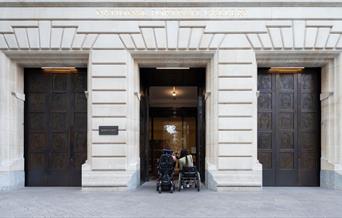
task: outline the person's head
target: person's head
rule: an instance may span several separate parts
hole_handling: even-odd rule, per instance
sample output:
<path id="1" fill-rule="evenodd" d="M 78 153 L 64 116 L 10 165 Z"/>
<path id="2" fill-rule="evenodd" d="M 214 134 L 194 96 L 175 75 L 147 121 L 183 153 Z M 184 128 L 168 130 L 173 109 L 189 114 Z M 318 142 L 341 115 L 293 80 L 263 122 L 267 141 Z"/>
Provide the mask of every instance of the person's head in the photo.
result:
<path id="1" fill-rule="evenodd" d="M 188 155 L 188 151 L 186 149 L 182 149 L 180 153 L 180 158 L 185 157 Z"/>

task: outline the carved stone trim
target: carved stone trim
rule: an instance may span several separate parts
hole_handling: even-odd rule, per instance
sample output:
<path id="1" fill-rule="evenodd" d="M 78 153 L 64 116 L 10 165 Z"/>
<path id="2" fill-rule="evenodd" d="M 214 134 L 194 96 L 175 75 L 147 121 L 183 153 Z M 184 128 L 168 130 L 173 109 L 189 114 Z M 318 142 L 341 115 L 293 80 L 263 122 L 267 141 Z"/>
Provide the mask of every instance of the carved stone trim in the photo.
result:
<path id="1" fill-rule="evenodd" d="M 190 1 L 180 0 L 147 0 L 149 1 L 141 0 L 52 0 L 48 1 L 44 0 L 28 0 L 24 1 L 12 0 L 1 1 L 0 6 L 7 7 L 20 7 L 24 6 L 37 7 L 104 7 L 112 6 L 125 7 L 130 7 L 134 6 L 139 7 L 180 7 L 191 6 L 200 7 L 198 6 L 207 7 L 205 6 L 211 7 L 216 6 L 220 7 L 225 6 L 245 6 L 249 7 L 254 6 L 261 7 L 299 7 L 297 6 L 306 7 L 310 7 L 315 6 L 319 7 L 336 6 L 341 6 L 342 2 L 338 0 L 330 0 L 324 1 L 324 0 L 312 2 L 311 0 L 242 0 L 194 0 Z"/>

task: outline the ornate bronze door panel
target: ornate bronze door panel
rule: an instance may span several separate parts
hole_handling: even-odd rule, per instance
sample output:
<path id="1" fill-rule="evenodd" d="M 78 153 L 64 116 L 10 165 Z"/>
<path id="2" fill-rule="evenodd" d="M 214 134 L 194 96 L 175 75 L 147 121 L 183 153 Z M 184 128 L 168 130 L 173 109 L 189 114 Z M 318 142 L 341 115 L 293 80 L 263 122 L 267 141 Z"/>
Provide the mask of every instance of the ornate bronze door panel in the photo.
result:
<path id="1" fill-rule="evenodd" d="M 149 100 L 148 91 L 147 87 L 144 91 L 143 89 L 144 94 L 141 96 L 140 105 L 140 175 L 141 183 L 143 183 L 149 180 L 149 169 L 150 163 L 149 165 L 150 155 L 150 131 L 149 110 Z M 152 167 L 154 167 L 153 163 L 152 162 Z"/>
<path id="2" fill-rule="evenodd" d="M 320 83 L 320 69 L 312 68 L 305 69 L 304 73 L 296 74 L 274 74 L 268 73 L 268 69 L 260 68 L 258 76 L 258 89 L 260 93 L 258 100 L 258 159 L 263 165 L 263 182 L 265 186 L 315 186 L 319 185 L 320 155 L 320 104 L 319 99 Z"/>
<path id="3" fill-rule="evenodd" d="M 203 88 L 199 88 L 198 90 L 197 111 L 197 129 L 196 127 L 197 132 L 196 136 L 197 138 L 196 157 L 197 155 L 196 161 L 197 167 L 200 173 L 202 182 L 205 182 L 205 100 Z"/>
<path id="4" fill-rule="evenodd" d="M 87 158 L 87 102 L 84 92 L 87 87 L 87 74 L 85 69 L 79 69 L 79 72 L 75 74 L 50 74 L 44 73 L 39 69 L 25 69 L 25 93 L 26 97 L 25 108 L 25 160 L 26 186 L 81 186 L 81 166 Z"/>

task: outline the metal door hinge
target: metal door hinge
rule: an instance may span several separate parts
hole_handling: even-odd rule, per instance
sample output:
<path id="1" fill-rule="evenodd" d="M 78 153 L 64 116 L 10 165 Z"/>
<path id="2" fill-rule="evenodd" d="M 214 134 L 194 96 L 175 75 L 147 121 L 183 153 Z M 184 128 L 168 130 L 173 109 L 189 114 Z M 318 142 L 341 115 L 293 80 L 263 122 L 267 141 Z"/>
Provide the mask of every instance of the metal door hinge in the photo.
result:
<path id="1" fill-rule="evenodd" d="M 211 94 L 211 91 L 209 90 L 205 92 L 204 97 L 206 101 Z"/>
<path id="2" fill-rule="evenodd" d="M 89 93 L 88 91 L 84 91 L 84 92 L 86 99 L 88 99 Z"/>
<path id="3" fill-rule="evenodd" d="M 329 98 L 329 97 L 334 95 L 334 92 L 324 92 L 320 94 L 320 101 L 323 101 Z"/>
<path id="4" fill-rule="evenodd" d="M 134 91 L 134 93 L 140 102 L 141 99 L 141 93 L 136 91 L 135 93 Z"/>
<path id="5" fill-rule="evenodd" d="M 11 93 L 14 97 L 23 102 L 25 101 L 25 94 L 24 93 L 20 93 L 12 91 Z"/>

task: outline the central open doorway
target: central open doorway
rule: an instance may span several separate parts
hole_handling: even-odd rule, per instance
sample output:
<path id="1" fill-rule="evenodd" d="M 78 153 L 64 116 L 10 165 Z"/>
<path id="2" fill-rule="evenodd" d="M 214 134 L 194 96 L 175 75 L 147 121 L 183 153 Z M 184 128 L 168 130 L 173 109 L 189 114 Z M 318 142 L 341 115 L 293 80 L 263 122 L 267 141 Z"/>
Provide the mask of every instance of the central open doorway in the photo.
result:
<path id="1" fill-rule="evenodd" d="M 200 172 L 202 182 L 205 181 L 205 101 L 204 95 L 205 85 L 205 68 L 184 68 L 180 69 L 160 68 L 140 68 L 140 91 L 141 95 L 140 108 L 140 173 L 141 183 L 155 179 L 157 175 L 157 163 L 163 148 L 171 149 L 176 153 L 180 154 L 181 149 L 186 149 L 193 155 L 194 163 Z M 176 168 L 175 176 L 178 173 Z"/>

